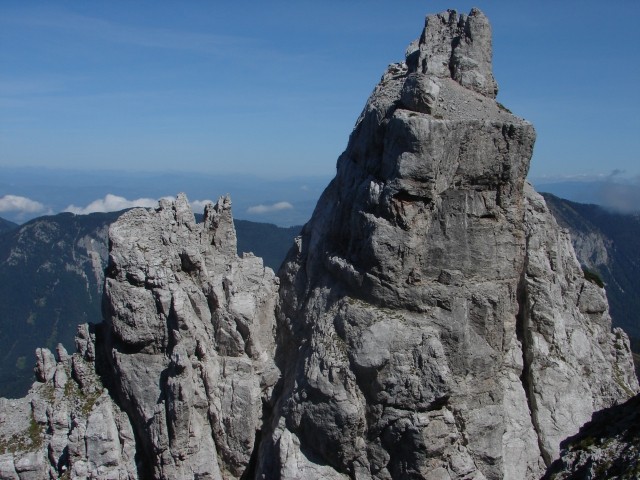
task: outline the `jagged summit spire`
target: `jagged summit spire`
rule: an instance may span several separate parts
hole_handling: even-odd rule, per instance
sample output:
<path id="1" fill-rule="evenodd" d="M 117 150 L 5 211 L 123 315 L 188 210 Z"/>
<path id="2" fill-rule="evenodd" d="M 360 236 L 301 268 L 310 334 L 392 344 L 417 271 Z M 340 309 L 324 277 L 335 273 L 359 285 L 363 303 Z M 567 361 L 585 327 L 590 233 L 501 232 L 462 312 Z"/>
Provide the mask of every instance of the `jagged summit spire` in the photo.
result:
<path id="1" fill-rule="evenodd" d="M 409 49 L 406 61 L 390 65 L 369 99 L 338 162 L 336 177 L 324 192 L 313 215 L 280 271 L 279 349 L 284 380 L 263 449 L 259 469 L 268 478 L 441 478 L 536 479 L 559 453 L 559 442 L 577 431 L 595 409 L 610 405 L 637 391 L 626 336 L 612 337 L 604 292 L 584 279 L 567 238 L 562 235 L 540 198 L 525 182 L 535 139 L 534 126 L 503 108 L 494 100 L 497 88 L 491 69 L 491 29 L 485 16 L 475 8 L 468 16 L 449 11 L 428 17 L 419 39 Z M 623 372 L 618 383 L 613 372 Z"/>
<path id="2" fill-rule="evenodd" d="M 478 8 L 473 8 L 468 15 L 458 14 L 454 9 L 426 17 L 424 29 L 419 39 L 411 44 L 407 51 L 407 62 L 410 72 L 418 72 L 439 77 L 450 77 L 463 86 L 491 98 L 496 98 L 498 87 L 492 72 L 492 30 L 487 18 Z"/>

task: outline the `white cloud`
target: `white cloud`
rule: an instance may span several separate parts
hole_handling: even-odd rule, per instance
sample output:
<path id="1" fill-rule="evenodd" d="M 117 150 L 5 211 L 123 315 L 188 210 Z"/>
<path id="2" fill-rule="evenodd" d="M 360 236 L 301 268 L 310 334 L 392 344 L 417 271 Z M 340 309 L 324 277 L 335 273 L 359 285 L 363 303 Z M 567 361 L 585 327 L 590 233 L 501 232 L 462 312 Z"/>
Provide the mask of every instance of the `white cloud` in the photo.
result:
<path id="1" fill-rule="evenodd" d="M 0 198 L 0 212 L 11 212 L 13 211 L 23 213 L 36 213 L 45 211 L 45 206 L 41 203 L 22 196 L 10 195 L 6 195 Z"/>
<path id="2" fill-rule="evenodd" d="M 69 205 L 64 211 L 76 214 L 86 214 L 98 212 L 108 212 L 117 211 L 129 208 L 138 207 L 153 208 L 158 205 L 158 200 L 150 198 L 140 198 L 133 200 L 129 200 L 124 197 L 111 194 L 107 194 L 103 199 L 98 199 L 90 203 L 84 207 L 80 207 L 73 205 Z"/>
<path id="3" fill-rule="evenodd" d="M 158 206 L 159 199 L 147 198 L 141 198 L 129 200 L 124 197 L 111 194 L 107 194 L 104 198 L 95 200 L 84 207 L 74 205 L 70 205 L 63 211 L 78 214 L 88 214 L 98 212 L 109 212 L 122 210 L 135 207 L 154 208 Z M 206 198 L 205 200 L 196 200 L 190 202 L 191 207 L 194 212 L 203 211 L 206 204 L 216 203 Z M 168 200 L 174 201 L 175 197 L 168 196 L 160 198 Z"/>
<path id="4" fill-rule="evenodd" d="M 271 205 L 266 205 L 262 204 L 254 206 L 252 206 L 247 209 L 247 213 L 258 214 L 268 213 L 282 210 L 293 209 L 293 205 L 289 202 L 281 201 L 283 202 L 278 202 Z"/>

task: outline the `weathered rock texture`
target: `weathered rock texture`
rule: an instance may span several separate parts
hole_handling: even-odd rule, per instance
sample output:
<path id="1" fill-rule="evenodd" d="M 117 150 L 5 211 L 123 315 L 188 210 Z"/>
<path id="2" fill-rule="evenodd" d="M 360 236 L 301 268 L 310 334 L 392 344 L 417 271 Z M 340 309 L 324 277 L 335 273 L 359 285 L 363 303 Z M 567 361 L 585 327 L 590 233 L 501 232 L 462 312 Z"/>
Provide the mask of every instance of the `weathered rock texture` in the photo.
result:
<path id="1" fill-rule="evenodd" d="M 492 38 L 490 25 L 486 17 L 478 9 L 473 9 L 469 15 L 459 15 L 453 11 L 449 11 L 428 17 L 420 39 L 412 44 L 407 51 L 407 63 L 411 70 L 434 77 L 453 79 L 463 86 L 492 98 L 496 97 L 498 88 L 492 72 Z"/>
<path id="2" fill-rule="evenodd" d="M 70 356 L 60 344 L 55 355 L 47 349 L 38 349 L 37 353 L 36 382 L 26 397 L 17 400 L 0 399 L 0 479 L 38 480 L 65 476 L 69 478 L 116 479 L 122 480 L 138 478 L 134 456 L 136 452 L 133 430 L 126 414 L 115 403 L 95 373 L 94 363 L 95 357 L 94 336 L 86 325 L 81 325 L 76 338 L 78 352 Z"/>
<path id="3" fill-rule="evenodd" d="M 524 183 L 535 138 L 534 128 L 494 102 L 496 89 L 491 70 L 490 26 L 482 13 L 474 9 L 468 17 L 450 12 L 428 17 L 423 35 L 407 51 L 407 62 L 391 65 L 370 98 L 339 161 L 337 175 L 322 196 L 314 214 L 282 268 L 279 360 L 284 376 L 267 440 L 262 444 L 259 469 L 268 478 L 311 478 L 538 478 L 559 452 L 559 442 L 576 431 L 596 410 L 626 399 L 637 390 L 627 338 L 621 331 L 611 332 L 604 290 L 585 280 L 568 238 L 557 226 L 542 199 Z"/>
<path id="4" fill-rule="evenodd" d="M 543 194 L 547 205 L 560 225 L 569 230 L 573 246 L 579 261 L 585 268 L 597 273 L 605 284 L 613 325 L 623 328 L 630 338 L 634 350 L 634 339 L 636 344 L 640 346 L 640 254 L 637 240 L 640 235 L 640 214 L 624 214 L 608 210 L 596 205 L 580 204 L 556 197 L 550 194 Z"/>
<path id="5" fill-rule="evenodd" d="M 237 258 L 236 241 L 228 197 L 206 207 L 203 222 L 197 225 L 184 195 L 179 195 L 175 202 L 162 201 L 157 211 L 138 209 L 125 213 L 110 229 L 110 255 L 105 287 L 104 314 L 103 369 L 118 400 L 131 418 L 137 437 L 139 454 L 143 460 L 143 474 L 159 478 L 239 478 L 247 469 L 262 422 L 262 402 L 269 397 L 278 376 L 273 360 L 275 344 L 275 312 L 278 282 L 272 270 L 264 267 L 261 259 L 250 255 Z"/>
<path id="6" fill-rule="evenodd" d="M 100 321 L 104 274 L 108 259 L 108 228 L 124 211 L 84 215 L 65 213 L 43 217 L 0 233 L 0 340 L 0 345 L 9 345 L 0 362 L 0 396 L 16 398 L 26 395 L 34 380 L 31 358 L 35 349 L 44 346 L 54 348 L 59 342 L 71 349 L 78 324 Z M 265 265 L 273 269 L 279 268 L 301 227 L 280 228 L 274 225 L 234 219 L 239 252 L 252 252 L 262 257 Z M 197 219 L 202 217 L 202 211 L 195 215 Z"/>
<path id="7" fill-rule="evenodd" d="M 110 229 L 110 256 L 105 285 L 104 322 L 96 331 L 96 344 L 80 341 L 80 351 L 95 351 L 97 370 L 115 402 L 105 394 L 89 410 L 103 407 L 100 435 L 88 422 L 74 434 L 69 419 L 86 417 L 54 409 L 46 420 L 27 400 L 20 404 L 22 432 L 32 414 L 37 426 L 51 421 L 61 428 L 45 433 L 46 449 L 34 439 L 35 453 L 6 453 L 0 466 L 15 477 L 46 471 L 54 478 L 65 469 L 95 477 L 318 479 L 537 479 L 558 455 L 560 441 L 576 433 L 595 411 L 623 401 L 638 391 L 626 335 L 612 328 L 604 290 L 584 278 L 566 233 L 558 227 L 542 199 L 525 181 L 535 137 L 533 126 L 495 103 L 496 85 L 491 72 L 491 27 L 482 13 L 474 9 L 468 17 L 450 12 L 428 17 L 422 37 L 408 48 L 406 62 L 391 65 L 369 100 L 338 163 L 338 171 L 280 271 L 281 284 L 256 256 L 237 257 L 228 198 L 206 209 L 203 224 L 196 224 L 184 195 L 153 210 L 136 209 L 122 216 Z M 54 382 L 54 405 L 70 375 L 82 389 L 92 373 L 90 365 L 74 374 L 63 354 L 57 362 L 48 351 L 40 351 L 36 393 Z M 135 439 L 135 457 L 125 447 Z"/>
<path id="8" fill-rule="evenodd" d="M 58 478 L 66 473 L 73 478 L 178 478 L 223 479 L 239 478 L 248 468 L 262 424 L 262 403 L 271 396 L 271 390 L 279 375 L 274 363 L 275 339 L 275 315 L 278 281 L 271 269 L 264 267 L 261 259 L 252 255 L 238 256 L 228 197 L 205 209 L 204 221 L 197 225 L 185 197 L 180 194 L 175 202 L 162 201 L 157 210 L 135 209 L 121 216 L 110 228 L 110 255 L 105 286 L 104 321 L 96 330 L 98 340 L 83 327 L 76 340 L 80 352 L 69 357 L 61 346 L 57 358 L 47 349 L 37 349 L 36 383 L 27 398 L 0 402 L 0 478 Z"/>

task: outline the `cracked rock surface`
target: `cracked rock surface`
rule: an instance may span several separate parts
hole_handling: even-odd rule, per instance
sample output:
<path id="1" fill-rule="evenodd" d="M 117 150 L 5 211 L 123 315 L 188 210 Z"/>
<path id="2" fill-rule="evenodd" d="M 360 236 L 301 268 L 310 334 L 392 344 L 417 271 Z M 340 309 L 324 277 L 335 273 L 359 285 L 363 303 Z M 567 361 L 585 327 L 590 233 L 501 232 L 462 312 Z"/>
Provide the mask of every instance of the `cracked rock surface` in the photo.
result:
<path id="1" fill-rule="evenodd" d="M 76 339 L 78 352 L 70 357 L 60 345 L 56 355 L 46 349 L 37 349 L 36 382 L 26 398 L 15 400 L 0 399 L 0 478 L 94 478 L 98 479 L 159 478 L 239 479 L 249 468 L 263 420 L 263 408 L 279 375 L 274 363 L 275 321 L 278 281 L 271 269 L 264 267 L 261 259 L 250 254 L 239 259 L 228 197 L 206 207 L 203 223 L 197 224 L 185 196 L 180 194 L 174 202 L 162 201 L 156 210 L 135 209 L 124 214 L 110 228 L 110 258 L 106 274 L 103 323 L 91 329 L 82 326 Z"/>
<path id="2" fill-rule="evenodd" d="M 275 315 L 278 281 L 271 269 L 264 267 L 261 259 L 252 255 L 236 256 L 236 240 L 228 198 L 221 198 L 217 204 L 206 206 L 203 223 L 197 225 L 185 195 L 179 195 L 175 202 L 161 201 L 158 210 L 135 209 L 122 215 L 110 228 L 110 255 L 105 286 L 104 315 L 103 368 L 119 401 L 130 417 L 137 436 L 139 454 L 145 459 L 142 474 L 158 478 L 238 478 L 247 470 L 262 423 L 263 405 L 269 398 L 279 374 L 273 361 L 275 345 Z"/>
<path id="3" fill-rule="evenodd" d="M 482 13 L 474 9 L 467 17 L 451 11 L 428 17 L 422 36 L 407 49 L 407 61 L 390 66 L 371 96 L 338 163 L 338 173 L 323 194 L 313 215 L 281 269 L 278 360 L 283 372 L 282 387 L 261 450 L 259 468 L 266 478 L 296 478 L 290 465 L 302 457 L 351 478 L 431 478 L 456 479 L 539 478 L 559 453 L 559 441 L 575 433 L 594 411 L 623 401 L 638 391 L 626 335 L 612 330 L 604 290 L 585 280 L 568 238 L 525 180 L 536 134 L 530 123 L 509 113 L 494 100 L 497 87 L 491 73 L 490 26 Z"/>
<path id="4" fill-rule="evenodd" d="M 114 401 L 95 372 L 95 335 L 87 325 L 80 325 L 76 339 L 77 352 L 70 356 L 60 344 L 55 355 L 47 349 L 38 349 L 36 372 L 37 380 L 26 397 L 19 399 L 0 399 L 0 478 L 18 480 L 56 478 L 130 479 L 138 478 L 135 457 L 136 449 L 133 430 L 126 414 Z"/>

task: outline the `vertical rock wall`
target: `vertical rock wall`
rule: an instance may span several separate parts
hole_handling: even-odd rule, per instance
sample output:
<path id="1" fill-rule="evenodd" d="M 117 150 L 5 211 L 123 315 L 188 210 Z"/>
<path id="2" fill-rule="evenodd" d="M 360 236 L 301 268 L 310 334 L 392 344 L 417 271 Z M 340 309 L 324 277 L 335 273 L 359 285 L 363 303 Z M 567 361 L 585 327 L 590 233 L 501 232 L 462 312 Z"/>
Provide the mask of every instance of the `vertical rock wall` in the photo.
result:
<path id="1" fill-rule="evenodd" d="M 524 184 L 536 134 L 531 124 L 509 113 L 493 99 L 497 90 L 491 71 L 491 26 L 482 13 L 474 9 L 469 16 L 449 12 L 428 17 L 421 37 L 408 48 L 406 63 L 391 65 L 371 96 L 338 163 L 338 171 L 281 270 L 281 301 L 279 357 L 284 379 L 267 441 L 263 443 L 260 467 L 266 478 L 298 478 L 289 472 L 304 469 L 306 477 L 320 477 L 319 469 L 330 469 L 335 478 L 538 478 L 558 453 L 559 441 L 579 428 L 595 410 L 627 398 L 637 390 L 626 339 L 621 332 L 612 333 L 603 290 L 584 280 L 571 248 L 540 199 Z"/>
<path id="2" fill-rule="evenodd" d="M 144 474 L 159 478 L 239 478 L 248 469 L 256 439 L 262 426 L 262 402 L 268 399 L 279 374 L 273 362 L 278 281 L 271 270 L 264 267 L 261 259 L 250 255 L 237 258 L 236 241 L 228 197 L 206 207 L 203 224 L 196 224 L 186 198 L 180 194 L 175 202 L 162 201 L 156 211 L 137 209 L 124 214 L 110 229 L 110 255 L 105 286 L 103 356 L 101 365 L 115 395 L 129 415 L 137 435 L 139 453 L 144 459 Z"/>

